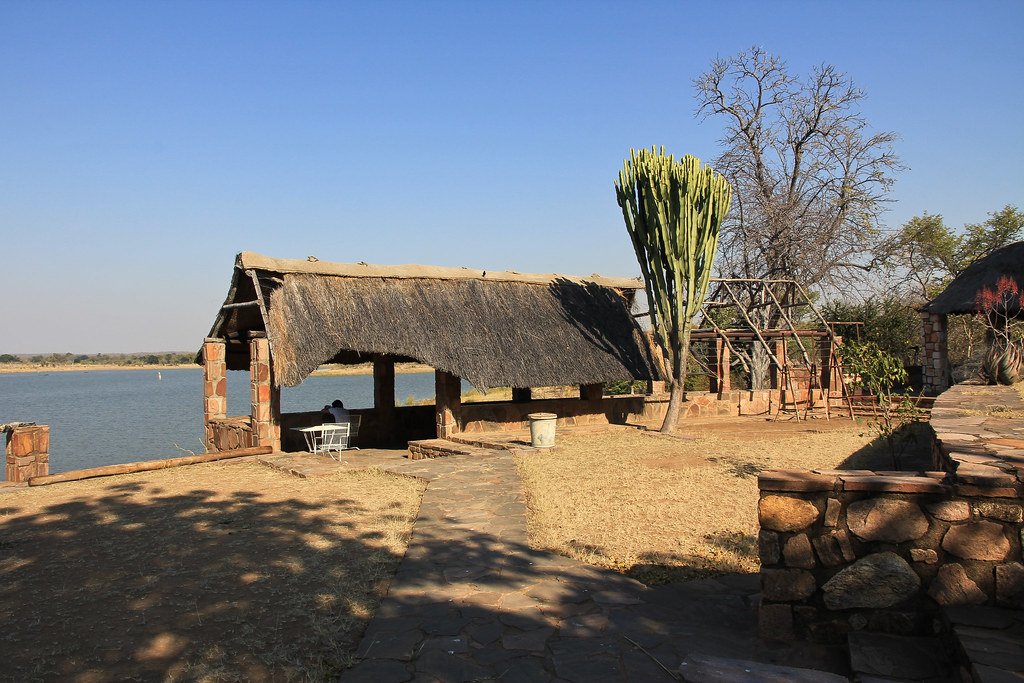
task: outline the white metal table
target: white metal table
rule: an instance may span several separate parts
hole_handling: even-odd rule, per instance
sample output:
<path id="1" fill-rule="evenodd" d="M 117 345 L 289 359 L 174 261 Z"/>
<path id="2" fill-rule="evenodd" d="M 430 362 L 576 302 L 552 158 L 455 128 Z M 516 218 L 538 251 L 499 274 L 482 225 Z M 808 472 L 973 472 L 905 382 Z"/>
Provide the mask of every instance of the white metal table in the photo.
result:
<path id="1" fill-rule="evenodd" d="M 293 429 L 302 433 L 305 439 L 309 453 L 328 453 L 345 450 L 348 446 L 350 425 L 346 423 L 340 424 L 325 424 Z"/>

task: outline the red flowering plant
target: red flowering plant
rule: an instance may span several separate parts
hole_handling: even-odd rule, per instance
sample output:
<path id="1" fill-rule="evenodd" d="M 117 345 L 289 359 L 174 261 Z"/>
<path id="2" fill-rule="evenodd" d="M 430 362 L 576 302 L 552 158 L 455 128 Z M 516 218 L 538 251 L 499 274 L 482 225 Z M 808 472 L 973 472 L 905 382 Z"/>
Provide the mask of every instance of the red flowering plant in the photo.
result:
<path id="1" fill-rule="evenodd" d="M 991 343 L 982 364 L 982 372 L 991 383 L 1011 384 L 1018 380 L 1024 359 L 1024 350 L 1021 343 L 1021 326 L 1018 321 L 1024 311 L 1024 294 L 1015 279 L 1003 274 L 998 280 L 993 288 L 983 287 L 975 297 L 975 311 L 985 324 L 990 335 Z"/>

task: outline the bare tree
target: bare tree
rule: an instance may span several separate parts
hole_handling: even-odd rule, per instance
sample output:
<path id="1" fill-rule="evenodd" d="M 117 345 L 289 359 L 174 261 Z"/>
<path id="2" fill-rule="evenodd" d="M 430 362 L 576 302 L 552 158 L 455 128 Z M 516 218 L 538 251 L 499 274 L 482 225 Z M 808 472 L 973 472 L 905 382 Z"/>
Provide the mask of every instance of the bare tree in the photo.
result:
<path id="1" fill-rule="evenodd" d="M 792 76 L 783 60 L 756 47 L 732 57 L 715 59 L 708 71 L 694 80 L 699 118 L 724 117 L 726 125 L 721 142 L 723 151 L 713 164 L 734 186 L 733 209 L 722 227 L 719 269 L 721 276 L 795 280 L 805 287 L 843 289 L 867 270 L 871 249 L 881 235 L 881 218 L 894 175 L 902 166 L 892 147 L 898 136 L 890 132 L 873 132 L 857 107 L 866 95 L 851 79 L 827 63 L 812 69 L 805 80 Z M 753 318 L 766 327 L 774 323 L 767 308 L 759 309 L 751 302 Z M 768 366 L 765 359 L 755 371 L 754 386 L 762 386 Z"/>

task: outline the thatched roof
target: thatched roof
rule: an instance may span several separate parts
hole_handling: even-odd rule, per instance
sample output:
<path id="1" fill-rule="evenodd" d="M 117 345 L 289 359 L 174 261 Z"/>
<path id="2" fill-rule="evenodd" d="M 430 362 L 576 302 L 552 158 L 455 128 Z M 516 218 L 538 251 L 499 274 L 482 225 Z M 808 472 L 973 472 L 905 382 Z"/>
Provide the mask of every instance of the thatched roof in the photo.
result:
<path id="1" fill-rule="evenodd" d="M 277 385 L 294 387 L 324 362 L 364 362 L 379 356 L 400 360 L 415 360 L 466 379 L 478 389 L 500 386 L 524 387 L 595 383 L 626 378 L 650 379 L 659 376 L 646 339 L 629 312 L 635 292 L 643 286 L 639 279 L 573 277 L 416 266 L 380 266 L 273 259 L 245 251 L 237 256 L 231 288 L 209 336 L 228 340 L 228 368 L 248 369 L 248 338 L 265 334 L 270 341 Z"/>
<path id="2" fill-rule="evenodd" d="M 934 300 L 922 307 L 922 310 L 942 314 L 969 314 L 976 311 L 976 296 L 984 287 L 993 288 L 1000 277 L 1006 275 L 1015 279 L 1019 287 L 1024 288 L 1024 240 L 997 249 L 968 267 L 955 279 Z M 1020 307 L 1007 311 L 1012 316 L 1021 314 Z"/>

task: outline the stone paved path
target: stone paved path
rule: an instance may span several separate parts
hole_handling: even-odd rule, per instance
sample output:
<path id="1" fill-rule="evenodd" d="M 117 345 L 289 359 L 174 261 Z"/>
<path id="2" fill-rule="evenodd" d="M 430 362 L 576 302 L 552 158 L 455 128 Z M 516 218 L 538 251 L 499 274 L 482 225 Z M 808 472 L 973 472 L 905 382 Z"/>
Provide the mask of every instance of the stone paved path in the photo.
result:
<path id="1" fill-rule="evenodd" d="M 306 477 L 343 468 L 375 466 L 397 474 L 421 477 L 429 481 L 406 554 L 379 609 L 369 625 L 357 652 L 360 661 L 342 676 L 342 682 L 568 681 L 582 683 L 678 680 L 674 674 L 689 653 L 742 658 L 847 673 L 845 652 L 801 644 L 770 644 L 755 638 L 758 575 L 740 575 L 651 588 L 621 575 L 528 547 L 525 498 L 511 452 L 501 451 L 414 461 L 398 457 L 397 452 L 347 452 L 344 465 L 313 456 L 263 456 L 266 463 L 306 470 Z M 297 461 L 316 459 L 312 465 L 294 466 Z"/>

